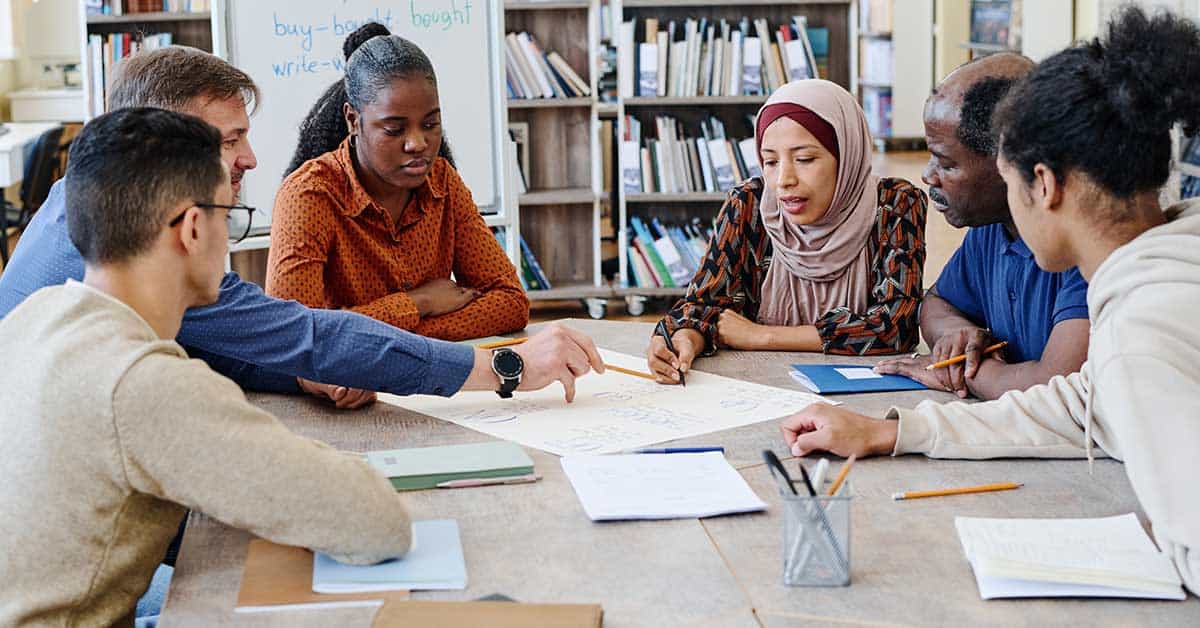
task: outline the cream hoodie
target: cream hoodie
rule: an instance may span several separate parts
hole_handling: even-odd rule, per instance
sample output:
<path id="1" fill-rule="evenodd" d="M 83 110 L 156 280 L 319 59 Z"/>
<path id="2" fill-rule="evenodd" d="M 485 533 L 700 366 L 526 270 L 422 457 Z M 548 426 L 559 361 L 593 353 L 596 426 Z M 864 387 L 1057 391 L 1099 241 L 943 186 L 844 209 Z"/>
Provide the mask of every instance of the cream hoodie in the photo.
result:
<path id="1" fill-rule="evenodd" d="M 1091 456 L 1093 439 L 1103 454 L 1123 461 L 1133 489 L 1151 523 L 1160 548 L 1173 560 L 1190 591 L 1200 596 L 1200 324 L 1200 200 L 1167 209 L 1168 223 L 1148 231 L 1107 257 L 1090 280 L 1088 298 L 1091 332 L 1088 358 L 1080 372 L 1019 392 L 1010 392 L 993 402 L 975 404 L 922 402 L 915 410 L 893 409 L 888 417 L 900 419 L 895 454 L 922 453 L 939 458 L 983 458 L 1006 457 L 1068 458 Z"/>

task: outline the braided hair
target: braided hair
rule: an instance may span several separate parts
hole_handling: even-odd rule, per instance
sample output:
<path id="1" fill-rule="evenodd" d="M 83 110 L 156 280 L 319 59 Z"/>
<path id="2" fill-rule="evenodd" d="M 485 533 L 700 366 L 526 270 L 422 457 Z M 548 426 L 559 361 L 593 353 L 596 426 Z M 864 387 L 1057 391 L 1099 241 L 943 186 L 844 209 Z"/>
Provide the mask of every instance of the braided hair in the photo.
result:
<path id="1" fill-rule="evenodd" d="M 329 86 L 307 114 L 299 127 L 299 140 L 292 158 L 284 173 L 285 178 L 309 160 L 336 149 L 348 135 L 342 105 L 348 102 L 354 109 L 361 110 L 364 105 L 373 102 L 380 91 L 387 88 L 393 79 L 422 74 L 436 87 L 436 78 L 431 61 L 417 45 L 399 36 L 393 36 L 385 26 L 376 22 L 368 22 L 351 33 L 343 42 L 343 53 L 346 59 L 345 77 Z M 438 154 L 454 166 L 454 161 L 448 142 L 443 138 Z"/>

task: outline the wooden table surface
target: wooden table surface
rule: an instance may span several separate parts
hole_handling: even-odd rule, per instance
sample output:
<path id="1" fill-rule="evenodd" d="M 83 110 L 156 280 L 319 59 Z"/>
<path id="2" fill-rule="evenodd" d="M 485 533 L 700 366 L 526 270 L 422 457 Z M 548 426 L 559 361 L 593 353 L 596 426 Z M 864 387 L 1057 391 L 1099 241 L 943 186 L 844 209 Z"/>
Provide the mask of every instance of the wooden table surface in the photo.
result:
<path id="1" fill-rule="evenodd" d="M 413 518 L 455 518 L 460 524 L 470 586 L 464 591 L 414 592 L 413 598 L 467 600 L 499 592 L 520 601 L 598 603 L 604 608 L 606 626 L 793 626 L 802 623 L 861 625 L 1050 625 L 1102 623 L 1108 626 L 1200 626 L 1200 603 L 1192 596 L 1182 603 L 1135 600 L 1024 600 L 982 601 L 953 526 L 954 516 L 1095 517 L 1137 511 L 1137 504 L 1120 463 L 1099 459 L 1091 476 L 1084 460 L 939 461 L 917 456 L 861 460 L 850 475 L 854 496 L 851 541 L 852 585 L 838 588 L 784 587 L 781 575 L 782 520 L 773 483 L 759 460 L 764 447 L 787 457 L 775 420 L 675 442 L 679 445 L 721 444 L 729 460 L 770 507 L 765 513 L 687 520 L 592 523 L 585 515 L 554 454 L 528 449 L 543 480 L 535 484 L 405 493 Z M 369 626 L 375 610 L 358 608 L 242 615 L 233 612 L 249 535 L 198 513 L 191 516 L 162 618 L 165 626 Z M 251 398 L 299 433 L 354 451 L 486 441 L 491 437 L 386 404 L 344 413 L 304 397 L 255 395 Z M 695 369 L 793 389 L 786 365 L 798 362 L 874 363 L 875 359 L 835 358 L 810 354 L 725 352 L 697 362 Z M 601 347 L 641 355 L 651 325 L 570 319 L 566 323 L 591 335 Z M 893 491 L 998 481 L 1025 482 L 1021 490 L 894 503 Z M 950 401 L 949 394 L 922 391 L 838 397 L 850 408 L 879 416 L 894 404 L 909 406 L 927 397 Z"/>

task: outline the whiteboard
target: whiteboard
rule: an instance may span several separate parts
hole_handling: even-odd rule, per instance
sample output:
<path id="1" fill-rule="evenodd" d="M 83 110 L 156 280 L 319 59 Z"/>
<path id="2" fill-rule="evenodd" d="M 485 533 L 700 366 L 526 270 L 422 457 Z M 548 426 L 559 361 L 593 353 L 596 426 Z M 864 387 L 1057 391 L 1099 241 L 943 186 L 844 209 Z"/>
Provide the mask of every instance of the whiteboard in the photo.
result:
<path id="1" fill-rule="evenodd" d="M 438 81 L 444 136 L 450 143 L 459 172 L 481 210 L 490 213 L 501 210 L 503 195 L 503 90 L 500 60 L 501 16 L 497 0 L 227 0 L 217 3 L 212 20 L 216 53 L 249 74 L 262 92 L 258 108 L 251 120 L 249 139 L 259 161 L 256 169 L 247 173 L 243 182 L 242 201 L 259 209 L 253 221 L 256 229 L 268 223 L 276 192 L 296 146 L 300 122 L 326 88 L 344 75 L 343 39 L 366 21 L 376 21 L 420 46 L 433 62 Z"/>

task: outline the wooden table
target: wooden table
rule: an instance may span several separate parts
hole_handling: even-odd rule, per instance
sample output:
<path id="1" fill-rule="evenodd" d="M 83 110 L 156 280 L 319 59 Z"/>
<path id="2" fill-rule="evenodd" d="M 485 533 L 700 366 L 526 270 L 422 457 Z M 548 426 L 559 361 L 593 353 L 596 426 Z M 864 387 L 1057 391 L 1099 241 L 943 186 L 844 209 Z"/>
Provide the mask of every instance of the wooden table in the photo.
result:
<path id="1" fill-rule="evenodd" d="M 1120 464 L 1100 459 L 1090 477 L 1085 461 L 937 461 L 918 456 L 860 461 L 851 476 L 855 498 L 852 522 L 852 586 L 841 588 L 792 588 L 781 585 L 781 517 L 774 485 L 759 460 L 764 447 L 786 456 L 775 419 L 721 433 L 681 440 L 678 444 L 722 444 L 730 461 L 771 508 L 760 514 L 669 521 L 592 523 L 585 515 L 555 456 L 529 449 L 544 480 L 536 484 L 406 493 L 414 518 L 456 518 L 460 523 L 470 586 L 464 591 L 413 593 L 415 599 L 474 599 L 497 592 L 527 602 L 602 603 L 606 626 L 792 626 L 800 623 L 864 625 L 1048 625 L 1075 624 L 1200 626 L 1200 605 L 1194 597 L 1182 602 L 1086 600 L 982 601 L 952 524 L 955 515 L 1029 517 L 1096 517 L 1135 511 L 1138 507 Z M 164 626 L 369 626 L 374 612 L 368 608 L 242 615 L 233 612 L 249 535 L 201 515 L 191 516 L 163 615 Z M 484 441 L 485 435 L 385 404 L 361 411 L 337 412 L 320 402 L 301 397 L 256 395 L 252 398 L 299 433 L 354 451 Z M 829 361 L 822 355 L 725 352 L 697 363 L 698 369 L 782 387 L 794 387 L 786 370 L 789 363 Z M 601 347 L 633 354 L 642 353 L 651 325 L 573 319 L 568 324 L 593 336 Z M 1026 483 L 1020 491 L 901 502 L 890 500 L 892 491 L 1009 480 Z M 848 407 L 879 416 L 893 404 L 910 405 L 930 396 L 950 401 L 948 393 L 909 392 L 840 397 Z M 839 362 L 872 363 L 873 359 L 835 358 Z"/>

